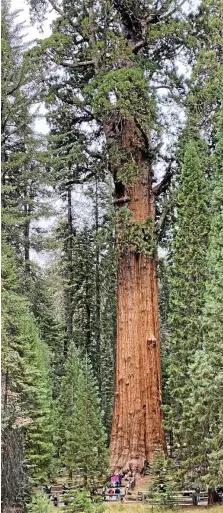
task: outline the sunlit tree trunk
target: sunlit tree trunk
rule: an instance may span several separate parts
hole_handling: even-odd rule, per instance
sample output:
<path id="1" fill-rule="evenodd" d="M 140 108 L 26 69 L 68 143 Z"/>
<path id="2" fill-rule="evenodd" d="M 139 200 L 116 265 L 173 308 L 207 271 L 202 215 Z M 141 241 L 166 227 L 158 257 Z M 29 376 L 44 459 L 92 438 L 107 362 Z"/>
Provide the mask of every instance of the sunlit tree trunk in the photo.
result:
<path id="1" fill-rule="evenodd" d="M 151 462 L 156 447 L 160 443 L 165 452 L 165 439 L 162 425 L 161 402 L 161 372 L 157 280 L 157 253 L 150 259 L 142 253 L 138 253 L 132 246 L 118 256 L 117 291 L 117 343 L 116 366 L 116 384 L 113 422 L 110 449 L 110 466 L 112 472 L 131 469 L 138 472 L 144 467 L 145 461 Z M 154 220 L 154 200 L 152 190 L 152 179 L 150 166 L 146 166 L 143 157 L 144 149 L 138 130 L 130 122 L 126 122 L 119 145 L 125 148 L 136 148 L 137 161 L 142 171 L 135 184 L 116 188 L 116 205 L 122 206 L 125 201 L 133 215 L 132 221 L 144 222 L 150 215 Z M 117 239 L 121 234 L 117 233 Z"/>

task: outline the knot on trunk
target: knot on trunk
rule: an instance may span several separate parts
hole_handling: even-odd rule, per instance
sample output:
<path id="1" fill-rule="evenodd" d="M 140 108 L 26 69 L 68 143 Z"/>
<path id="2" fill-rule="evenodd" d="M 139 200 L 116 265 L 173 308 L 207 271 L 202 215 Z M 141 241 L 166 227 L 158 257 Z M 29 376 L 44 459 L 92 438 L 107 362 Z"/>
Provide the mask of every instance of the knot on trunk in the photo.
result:
<path id="1" fill-rule="evenodd" d="M 156 348 L 156 341 L 157 343 L 155 336 L 153 335 L 151 336 L 147 339 L 147 343 L 149 347 Z"/>

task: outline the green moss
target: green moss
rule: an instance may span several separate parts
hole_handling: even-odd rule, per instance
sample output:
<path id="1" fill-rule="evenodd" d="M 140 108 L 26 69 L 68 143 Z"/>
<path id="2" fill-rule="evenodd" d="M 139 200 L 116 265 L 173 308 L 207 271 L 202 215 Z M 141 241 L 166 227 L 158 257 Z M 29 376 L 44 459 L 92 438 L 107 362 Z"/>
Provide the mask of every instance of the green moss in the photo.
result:
<path id="1" fill-rule="evenodd" d="M 136 183 L 137 178 L 139 174 L 139 168 L 134 162 L 124 163 L 123 165 L 117 174 L 117 177 L 119 181 L 126 185 L 130 185 Z"/>
<path id="2" fill-rule="evenodd" d="M 140 172 L 140 169 L 135 160 L 134 154 L 131 150 L 123 148 L 118 148 L 113 144 L 109 149 L 109 158 L 112 169 L 115 171 L 117 170 L 117 180 L 122 182 L 125 185 L 130 185 L 136 183 L 138 177 Z"/>
<path id="3" fill-rule="evenodd" d="M 151 216 L 148 216 L 146 220 L 143 222 L 134 221 L 132 218 L 133 215 L 129 208 L 125 206 L 126 207 L 121 207 L 117 213 L 118 237 L 117 243 L 119 255 L 129 251 L 134 250 L 138 254 L 142 254 L 146 255 L 149 259 L 153 258 L 156 247 L 156 237 L 153 220 Z"/>

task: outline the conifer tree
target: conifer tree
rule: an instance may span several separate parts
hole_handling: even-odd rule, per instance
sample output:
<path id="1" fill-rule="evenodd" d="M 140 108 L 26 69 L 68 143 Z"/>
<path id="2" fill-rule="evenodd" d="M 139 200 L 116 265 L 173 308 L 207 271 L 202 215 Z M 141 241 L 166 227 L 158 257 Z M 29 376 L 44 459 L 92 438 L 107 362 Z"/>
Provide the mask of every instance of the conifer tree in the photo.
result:
<path id="1" fill-rule="evenodd" d="M 104 505 L 101 501 L 101 496 L 96 498 L 100 500 L 96 500 L 94 504 L 85 492 L 79 492 L 74 494 L 72 491 L 71 496 L 71 498 L 68 498 L 69 505 L 67 509 L 67 513 L 104 513 L 105 509 Z"/>
<path id="2" fill-rule="evenodd" d="M 217 148 L 215 152 L 214 163 L 214 172 L 211 184 L 210 219 L 210 236 L 206 261 L 207 270 L 204 297 L 204 305 L 202 313 L 203 345 L 195 353 L 194 360 L 189 367 L 190 392 L 184 405 L 183 414 L 180 422 L 181 430 L 184 434 L 184 445 L 181 452 L 182 466 L 182 472 L 184 476 L 190 475 L 191 480 L 195 483 L 199 480 L 209 487 L 209 502 L 213 501 L 215 497 L 215 487 L 222 482 L 223 477 L 222 458 L 222 442 L 223 414 L 221 397 L 223 392 L 222 387 L 222 371 L 223 367 L 222 356 L 222 326 L 223 320 L 222 313 L 223 295 L 222 250 L 223 234 L 222 227 L 223 185 L 222 162 L 223 155 L 222 134 L 222 110 L 221 108 Z"/>
<path id="3" fill-rule="evenodd" d="M 191 383 L 189 379 L 189 366 L 194 360 L 196 350 L 201 349 L 203 345 L 202 320 L 202 313 L 204 305 L 204 296 L 206 272 L 205 260 L 208 236 L 208 226 L 207 187 L 203 155 L 197 143 L 191 142 L 185 147 L 184 163 L 176 200 L 177 214 L 175 232 L 173 240 L 172 259 L 170 266 L 170 303 L 169 324 L 170 328 L 169 347 L 168 381 L 167 388 L 170 405 L 168 420 L 169 426 L 173 433 L 175 446 L 184 444 L 184 435 L 180 427 L 180 420 L 182 416 L 185 401 L 188 397 L 191 389 Z"/>
<path id="4" fill-rule="evenodd" d="M 149 490 L 149 495 L 157 505 L 166 508 L 172 508 L 174 505 L 174 496 L 177 488 L 173 468 L 172 462 L 164 457 L 162 450 L 162 448 L 158 446 L 155 452 L 154 458 L 149 471 L 150 477 Z"/>
<path id="5" fill-rule="evenodd" d="M 3 411 L 6 418 L 4 430 L 18 428 L 23 442 L 22 451 L 23 464 L 28 470 L 28 476 L 31 482 L 39 483 L 46 480 L 51 471 L 53 454 L 52 412 L 51 383 L 48 360 L 49 356 L 47 346 L 39 337 L 34 318 L 31 312 L 30 306 L 26 298 L 21 295 L 21 277 L 16 266 L 16 261 L 11 249 L 4 245 L 3 276 L 3 309 L 2 316 L 3 320 L 2 361 L 2 370 L 5 377 L 4 394 L 4 406 Z"/>
<path id="6" fill-rule="evenodd" d="M 175 431 L 175 442 L 180 442 L 176 454 L 181 461 L 182 475 L 187 471 L 191 475 L 191 479 L 205 474 L 207 466 L 206 447 L 204 439 L 205 423 L 196 428 L 196 418 L 199 426 L 199 405 L 198 397 L 201 392 L 206 381 L 205 363 L 201 360 L 204 344 L 203 308 L 205 300 L 205 294 L 204 279 L 208 271 L 205 254 L 207 249 L 204 244 L 203 262 L 200 254 L 201 265 L 198 269 L 197 278 L 200 272 L 200 284 L 197 288 L 197 301 L 193 306 L 193 297 L 194 285 L 182 282 L 182 263 L 186 270 L 194 256 L 188 251 L 187 242 L 182 239 L 178 242 L 181 247 L 181 261 L 178 262 L 180 271 L 179 277 L 174 262 L 174 254 L 180 253 L 176 246 L 178 223 L 177 194 L 176 192 L 175 225 L 175 239 L 169 257 L 169 285 L 171 289 L 169 310 L 170 346 L 167 341 L 167 351 L 170 352 L 169 359 L 169 385 L 166 390 L 165 397 L 166 402 L 170 404 L 168 423 L 171 444 L 173 444 L 171 426 L 175 424 L 178 434 Z M 222 77 L 222 58 L 221 54 L 222 42 L 220 31 L 222 12 L 221 2 L 216 1 L 214 8 L 209 10 L 210 4 L 204 0 L 200 5 L 193 21 L 198 40 L 198 52 L 193 61 L 193 65 L 189 93 L 186 101 L 187 109 L 187 118 L 186 125 L 180 140 L 180 150 L 177 157 L 181 162 L 184 157 L 186 149 L 191 142 L 197 146 L 197 152 L 203 163 L 203 170 L 206 181 L 206 199 L 208 208 L 210 199 L 212 187 L 210 179 L 213 173 L 213 153 L 216 143 L 216 120 L 218 116 L 221 97 Z M 192 345 L 188 346 L 186 339 L 182 337 L 185 324 L 187 323 L 187 312 L 188 304 L 195 321 L 194 331 L 190 335 Z M 197 247 L 195 238 L 191 240 L 190 251 L 199 258 L 203 226 L 197 232 Z M 195 384 L 199 373 L 203 376 L 204 383 L 200 386 Z M 184 361 L 181 367 L 176 355 L 179 347 L 179 356 L 184 354 Z M 209 232 L 210 212 L 206 207 L 207 221 L 206 227 Z M 170 407 L 177 398 L 179 410 Z M 174 385 L 175 365 L 179 380 Z M 193 408 L 191 400 L 191 394 L 197 397 Z M 187 387 L 182 391 L 181 386 L 187 382 Z M 195 314 L 198 307 L 199 313 L 196 322 Z M 185 212 L 189 205 L 185 198 Z M 198 352 L 195 346 L 199 339 Z M 177 311 L 181 318 L 181 324 L 179 316 L 177 323 Z M 202 367 L 198 371 L 199 362 Z M 208 237 L 205 242 L 208 246 Z M 177 440 L 178 435 L 181 440 Z"/>
<path id="7" fill-rule="evenodd" d="M 49 503 L 48 497 L 46 497 L 46 495 L 42 493 L 36 493 L 32 498 L 32 500 L 30 504 L 28 506 L 28 513 L 53 513 L 53 509 L 52 507 Z"/>
<path id="8" fill-rule="evenodd" d="M 38 87 L 40 75 L 40 70 L 38 66 L 33 66 L 27 54 L 28 45 L 24 43 L 24 25 L 18 22 L 17 18 L 20 11 L 11 12 L 9 3 L 3 0 L 1 21 L 2 29 L 2 112 L 1 129 L 2 195 L 2 214 L 3 228 L 7 242 L 15 248 L 23 263 L 26 275 L 30 275 L 30 250 L 36 246 L 36 233 L 32 222 L 44 215 L 50 215 L 50 208 L 44 202 L 44 197 L 48 196 L 46 185 L 48 181 L 45 168 L 41 160 L 41 148 L 42 140 L 34 131 L 33 126 L 36 115 L 31 113 L 31 108 L 37 100 L 39 91 Z M 39 233 L 38 244 L 41 238 Z"/>
<path id="9" fill-rule="evenodd" d="M 31 324 L 27 322 L 24 326 L 24 334 L 25 340 L 30 340 L 30 353 L 25 355 L 26 366 L 30 366 L 32 374 L 32 380 L 30 387 L 28 400 L 29 408 L 29 414 L 32 420 L 27 430 L 26 441 L 26 450 L 27 464 L 30 483 L 34 484 L 45 483 L 53 474 L 54 442 L 54 435 L 53 430 L 54 428 L 53 419 L 54 421 L 52 399 L 52 381 L 49 363 L 50 363 L 50 355 L 47 345 L 37 337 L 36 333 Z"/>
<path id="10" fill-rule="evenodd" d="M 75 194 L 73 194 L 71 203 L 73 222 L 73 232 L 71 236 L 68 230 L 67 219 L 61 219 L 56 229 L 55 234 L 58 241 L 58 256 L 55 260 L 55 265 L 61 284 L 61 298 L 60 302 L 62 321 L 67 346 L 68 320 L 72 328 L 72 340 L 83 355 L 87 354 L 91 362 L 93 370 L 98 382 L 102 404 L 102 408 L 105 413 L 106 425 L 109 434 L 111 422 L 114 385 L 114 360 L 116 315 L 115 308 L 115 285 L 116 257 L 114 247 L 114 226 L 109 185 L 96 177 L 84 190 L 83 195 L 91 221 L 87 223 L 85 217 L 83 221 L 84 225 L 80 227 L 76 221 L 77 213 L 75 205 Z M 67 238 L 71 238 L 72 250 L 70 260 L 67 253 Z M 67 299 L 68 293 L 71 310 L 67 308 Z M 72 277 L 67 275 L 72 267 Z"/>
<path id="11" fill-rule="evenodd" d="M 87 359 L 80 361 L 77 351 L 73 343 L 71 343 L 65 367 L 65 375 L 62 379 L 58 410 L 59 420 L 59 449 L 61 461 L 67 466 L 71 477 L 77 472 L 83 477 L 83 485 L 86 487 L 91 483 L 100 478 L 106 471 L 106 437 L 100 409 L 100 401 L 96 381 L 93 375 L 92 369 Z"/>
<path id="12" fill-rule="evenodd" d="M 213 179 L 213 189 L 211 205 L 211 216 L 210 239 L 207 257 L 207 267 L 208 271 L 207 275 L 205 295 L 205 303 L 203 320 L 204 328 L 205 352 L 207 356 L 210 369 L 209 381 L 206 388 L 206 406 L 209 411 L 210 418 L 208 447 L 210 443 L 211 451 L 209 465 L 209 475 L 213 486 L 223 481 L 223 454 L 222 450 L 223 436 L 223 407 L 220 399 L 223 395 L 222 381 L 223 373 L 223 358 L 222 353 L 223 343 L 222 339 L 223 319 L 223 169 L 222 165 L 223 159 L 223 107 L 221 106 L 216 155 L 215 173 Z"/>

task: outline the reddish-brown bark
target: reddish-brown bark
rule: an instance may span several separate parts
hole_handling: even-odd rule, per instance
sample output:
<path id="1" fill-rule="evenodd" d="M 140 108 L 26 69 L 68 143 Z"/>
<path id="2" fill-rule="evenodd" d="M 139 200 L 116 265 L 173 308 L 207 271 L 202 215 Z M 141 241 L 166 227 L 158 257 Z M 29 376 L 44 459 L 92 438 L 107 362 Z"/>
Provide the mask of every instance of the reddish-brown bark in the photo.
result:
<path id="1" fill-rule="evenodd" d="M 117 294 L 118 298 L 117 309 L 117 343 L 116 366 L 116 383 L 113 422 L 110 447 L 110 467 L 112 472 L 131 469 L 139 472 L 144 466 L 145 461 L 151 461 L 157 444 L 161 444 L 165 452 L 165 438 L 162 426 L 161 399 L 161 373 L 159 331 L 158 298 L 157 285 L 157 259 L 156 254 L 151 260 L 142 253 L 138 255 L 131 246 L 125 252 L 120 254 L 118 261 Z M 154 201 L 152 189 L 151 167 L 145 163 L 145 149 L 141 134 L 133 123 L 126 121 L 119 142 L 119 147 L 134 150 L 137 162 L 141 172 L 135 184 L 124 187 L 123 196 L 128 198 L 128 206 L 133 215 L 133 220 L 143 222 L 150 216 L 154 217 Z"/>

